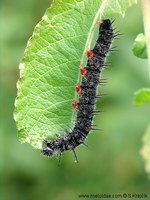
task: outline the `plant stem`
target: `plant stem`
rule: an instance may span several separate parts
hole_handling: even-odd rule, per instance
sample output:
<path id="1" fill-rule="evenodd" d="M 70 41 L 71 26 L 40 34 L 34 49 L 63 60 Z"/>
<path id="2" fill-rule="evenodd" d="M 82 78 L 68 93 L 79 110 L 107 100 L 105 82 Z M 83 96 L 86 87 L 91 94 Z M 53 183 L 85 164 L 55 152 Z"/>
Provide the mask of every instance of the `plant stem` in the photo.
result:
<path id="1" fill-rule="evenodd" d="M 148 59 L 149 67 L 149 79 L 150 77 L 150 0 L 142 0 L 143 13 L 143 17 L 144 25 L 145 33 L 147 48 Z"/>

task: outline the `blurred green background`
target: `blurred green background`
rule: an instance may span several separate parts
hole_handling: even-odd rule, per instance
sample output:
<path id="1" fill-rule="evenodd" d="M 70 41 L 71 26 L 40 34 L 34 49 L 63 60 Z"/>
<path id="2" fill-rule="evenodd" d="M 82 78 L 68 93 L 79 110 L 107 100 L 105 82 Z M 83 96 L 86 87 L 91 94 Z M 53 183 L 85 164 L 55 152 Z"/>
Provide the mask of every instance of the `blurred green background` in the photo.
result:
<path id="1" fill-rule="evenodd" d="M 100 194 L 104 193 L 108 194 L 133 193 L 145 193 L 149 195 L 150 182 L 144 168 L 144 162 L 140 154 L 142 143 L 142 138 L 147 128 L 150 117 L 150 105 L 145 105 L 140 107 L 136 107 L 132 104 L 134 92 L 143 87 L 149 87 L 147 60 L 144 60 L 134 57 L 131 50 L 134 39 L 138 33 L 143 32 L 142 14 L 140 5 L 136 5 L 128 9 L 124 18 L 118 15 L 112 17 L 116 19 L 115 25 L 123 35 L 114 43 L 120 51 L 109 57 L 112 63 L 111 69 L 104 72 L 103 76 L 108 79 L 107 85 L 99 89 L 108 94 L 104 99 L 97 102 L 98 108 L 107 111 L 95 117 L 95 123 L 100 128 L 105 130 L 102 132 L 92 132 L 89 136 L 87 142 L 89 149 L 82 147 L 77 148 L 79 163 L 74 163 L 74 158 L 71 152 L 64 153 L 61 164 L 58 168 L 56 158 L 49 159 L 41 156 L 39 151 L 33 149 L 28 145 L 21 145 L 17 138 L 17 132 L 13 118 L 14 102 L 16 95 L 16 83 L 19 73 L 18 66 L 23 54 L 28 39 L 31 35 L 34 27 L 41 18 L 46 9 L 50 5 L 50 0 L 27 0 L 23 1 L 17 0 L 0 1 L 1 6 L 0 10 L 1 16 L 0 20 L 1 26 L 1 52 L 0 81 L 0 98 L 1 106 L 0 113 L 1 117 L 0 130 L 0 180 L 1 184 L 0 189 L 0 199 L 9 200 L 49 200 L 53 199 L 57 200 L 78 199 L 78 194 Z"/>

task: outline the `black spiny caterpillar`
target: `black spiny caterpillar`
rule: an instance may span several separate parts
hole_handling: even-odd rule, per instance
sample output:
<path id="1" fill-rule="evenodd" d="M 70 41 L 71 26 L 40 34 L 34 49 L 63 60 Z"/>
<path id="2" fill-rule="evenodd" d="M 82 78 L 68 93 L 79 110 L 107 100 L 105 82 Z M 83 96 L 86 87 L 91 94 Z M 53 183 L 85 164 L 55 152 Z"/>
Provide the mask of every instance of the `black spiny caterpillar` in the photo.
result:
<path id="1" fill-rule="evenodd" d="M 63 151 L 72 150 L 74 153 L 77 161 L 77 158 L 74 150 L 78 145 L 83 144 L 89 133 L 92 129 L 92 122 L 94 114 L 96 113 L 95 108 L 95 103 L 97 96 L 96 94 L 97 86 L 101 83 L 100 74 L 102 70 L 105 66 L 105 56 L 109 53 L 113 38 L 114 38 L 118 35 L 114 33 L 112 26 L 112 22 L 108 19 L 104 20 L 100 20 L 98 24 L 100 24 L 99 31 L 99 35 L 94 48 L 86 51 L 88 59 L 86 67 L 80 66 L 80 70 L 82 77 L 81 85 L 76 84 L 76 90 L 79 95 L 78 104 L 74 99 L 72 102 L 73 107 L 77 110 L 77 112 L 74 126 L 72 130 L 67 132 L 63 137 L 57 137 L 54 141 L 46 140 L 44 142 L 46 146 L 42 149 L 42 153 L 47 156 L 51 156 L 55 154 L 60 158 Z"/>

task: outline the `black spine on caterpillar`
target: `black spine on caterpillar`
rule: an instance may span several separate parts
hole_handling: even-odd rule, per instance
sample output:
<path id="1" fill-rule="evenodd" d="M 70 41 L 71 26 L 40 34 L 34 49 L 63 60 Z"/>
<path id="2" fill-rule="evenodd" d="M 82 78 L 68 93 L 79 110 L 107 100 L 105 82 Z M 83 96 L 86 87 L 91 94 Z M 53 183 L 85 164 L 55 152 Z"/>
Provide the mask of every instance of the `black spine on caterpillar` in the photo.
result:
<path id="1" fill-rule="evenodd" d="M 73 129 L 65 134 L 63 137 L 57 137 L 54 141 L 46 140 L 44 141 L 46 146 L 42 150 L 43 155 L 50 156 L 55 154 L 60 156 L 63 151 L 70 150 L 74 150 L 78 145 L 83 144 L 88 134 L 92 129 L 92 123 L 93 117 L 95 113 L 94 108 L 96 107 L 94 106 L 96 99 L 96 90 L 98 85 L 100 81 L 100 73 L 105 64 L 104 64 L 106 56 L 110 50 L 110 48 L 113 38 L 116 36 L 113 30 L 112 26 L 112 22 L 108 19 L 104 20 L 100 20 L 99 23 L 100 24 L 98 40 L 97 39 L 96 44 L 93 50 L 87 50 L 88 62 L 87 60 L 87 65 L 84 69 L 81 65 L 80 70 L 82 77 L 81 85 L 76 84 L 76 90 L 79 95 L 79 99 L 77 104 L 76 101 L 71 102 L 73 106 L 77 111 L 75 123 Z"/>

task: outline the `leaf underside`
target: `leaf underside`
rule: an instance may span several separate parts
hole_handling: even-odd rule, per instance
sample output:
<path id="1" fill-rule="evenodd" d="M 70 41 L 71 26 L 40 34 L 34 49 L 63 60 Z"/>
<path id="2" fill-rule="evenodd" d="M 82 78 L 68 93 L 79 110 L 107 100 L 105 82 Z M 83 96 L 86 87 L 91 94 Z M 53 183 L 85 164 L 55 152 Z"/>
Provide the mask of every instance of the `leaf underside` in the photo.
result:
<path id="1" fill-rule="evenodd" d="M 15 109 L 14 116 L 18 130 L 18 136 L 21 143 L 28 143 L 34 147 L 41 150 L 43 138 L 54 138 L 56 134 L 64 135 L 65 131 L 69 129 L 73 126 L 74 116 L 74 112 L 71 106 L 71 101 L 77 98 L 74 87 L 75 84 L 80 82 L 81 76 L 80 78 L 78 67 L 81 65 L 85 66 L 86 59 L 85 52 L 86 49 L 91 47 L 91 43 L 97 38 L 94 33 L 98 27 L 97 20 L 103 18 L 107 17 L 114 13 L 118 13 L 124 15 L 125 10 L 134 3 L 136 3 L 136 0 L 74 0 L 54 0 L 50 8 L 46 12 L 42 19 L 35 28 L 32 36 L 29 40 L 22 61 L 19 66 L 20 72 L 20 77 L 17 84 L 18 93 L 15 103 Z"/>

